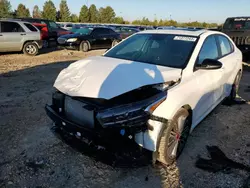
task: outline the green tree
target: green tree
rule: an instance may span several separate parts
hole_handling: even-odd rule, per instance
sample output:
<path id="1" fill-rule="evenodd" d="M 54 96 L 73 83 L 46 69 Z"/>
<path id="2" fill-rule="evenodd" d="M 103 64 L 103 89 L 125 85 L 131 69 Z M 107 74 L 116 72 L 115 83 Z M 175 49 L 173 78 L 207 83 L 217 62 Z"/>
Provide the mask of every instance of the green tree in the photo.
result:
<path id="1" fill-rule="evenodd" d="M 141 25 L 151 25 L 151 23 L 148 18 L 143 17 L 143 19 L 141 21 Z"/>
<path id="2" fill-rule="evenodd" d="M 108 6 L 105 8 L 100 8 L 99 13 L 99 18 L 101 19 L 99 19 L 101 23 L 112 23 L 116 15 L 112 7 Z"/>
<path id="3" fill-rule="evenodd" d="M 51 20 L 56 21 L 56 16 L 57 12 L 54 4 L 51 0 L 47 0 L 49 1 L 46 1 L 43 7 L 42 17 L 45 19 L 47 19 Z"/>
<path id="4" fill-rule="evenodd" d="M 42 17 L 41 12 L 39 9 L 39 8 L 36 4 L 33 9 L 33 13 L 32 14 L 33 18 L 41 18 Z"/>
<path id="5" fill-rule="evenodd" d="M 97 23 L 98 21 L 98 11 L 95 5 L 93 3 L 89 8 L 89 12 L 88 10 L 89 16 L 89 21 L 92 23 Z"/>
<path id="6" fill-rule="evenodd" d="M 28 8 L 26 8 L 26 6 L 22 4 L 19 4 L 16 11 L 16 17 L 20 18 L 23 17 L 30 17 L 30 12 Z"/>
<path id="7" fill-rule="evenodd" d="M 123 18 L 124 17 L 116 17 L 113 19 L 113 23 L 120 24 L 125 24 L 125 22 Z"/>
<path id="8" fill-rule="evenodd" d="M 79 21 L 84 23 L 89 22 L 89 11 L 87 6 L 85 5 L 83 5 L 80 12 L 79 17 Z"/>
<path id="9" fill-rule="evenodd" d="M 70 11 L 67 4 L 67 0 L 61 0 L 60 7 L 59 5 L 60 9 L 60 16 L 59 21 L 64 22 L 69 22 L 71 20 L 71 16 Z"/>
<path id="10" fill-rule="evenodd" d="M 0 18 L 4 18 L 11 17 L 14 15 L 12 15 L 11 6 L 10 2 L 7 0 L 0 0 Z"/>
<path id="11" fill-rule="evenodd" d="M 77 15 L 76 14 L 72 14 L 70 18 L 72 19 L 70 19 L 72 23 L 73 21 L 74 23 L 79 22 L 79 19 Z"/>
<path id="12" fill-rule="evenodd" d="M 135 25 L 141 25 L 141 20 L 136 20 L 132 21 L 132 24 Z"/>

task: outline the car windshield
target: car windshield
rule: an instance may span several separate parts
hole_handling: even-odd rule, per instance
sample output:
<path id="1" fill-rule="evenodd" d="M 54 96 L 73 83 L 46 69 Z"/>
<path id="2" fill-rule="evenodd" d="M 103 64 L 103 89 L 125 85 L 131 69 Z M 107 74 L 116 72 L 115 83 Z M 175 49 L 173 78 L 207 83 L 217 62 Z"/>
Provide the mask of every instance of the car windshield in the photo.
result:
<path id="1" fill-rule="evenodd" d="M 158 65 L 171 67 L 178 68 L 185 68 L 188 60 L 192 52 L 197 40 L 197 37 L 185 36 L 181 35 L 163 34 L 136 34 L 118 45 L 106 53 L 104 56 L 114 58 L 124 59 L 127 60 L 140 62 Z"/>
<path id="2" fill-rule="evenodd" d="M 80 28 L 82 29 L 78 29 L 75 33 L 78 33 L 83 35 L 87 35 L 91 33 L 92 29 L 88 28 Z"/>
<path id="3" fill-rule="evenodd" d="M 250 29 L 250 18 L 229 18 L 231 19 L 227 19 L 223 27 L 225 29 L 239 29 L 243 30 L 246 29 Z"/>

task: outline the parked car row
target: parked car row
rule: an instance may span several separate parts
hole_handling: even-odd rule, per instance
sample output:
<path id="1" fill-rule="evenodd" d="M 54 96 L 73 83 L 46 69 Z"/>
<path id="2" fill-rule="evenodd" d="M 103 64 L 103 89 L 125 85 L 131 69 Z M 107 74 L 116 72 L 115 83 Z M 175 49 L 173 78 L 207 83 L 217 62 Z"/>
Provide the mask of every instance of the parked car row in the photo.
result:
<path id="1" fill-rule="evenodd" d="M 48 47 L 52 42 L 62 47 L 69 49 L 77 49 L 85 52 L 91 49 L 110 48 L 126 38 L 138 32 L 145 30 L 183 30 L 187 29 L 192 30 L 200 30 L 205 28 L 188 27 L 186 28 L 170 26 L 153 27 L 147 26 L 120 25 L 114 24 L 84 24 L 80 23 L 76 24 L 70 23 L 57 23 L 50 20 L 34 18 L 20 18 L 16 19 L 0 19 L 0 52 L 17 51 L 22 51 L 26 54 L 31 55 L 36 55 L 42 47 Z M 249 22 L 250 18 L 246 17 L 235 17 L 233 18 L 228 18 L 222 28 L 222 32 L 230 36 L 231 38 L 244 54 L 247 54 L 250 50 L 250 38 L 248 34 L 249 30 Z M 215 27 L 209 30 L 217 30 Z"/>

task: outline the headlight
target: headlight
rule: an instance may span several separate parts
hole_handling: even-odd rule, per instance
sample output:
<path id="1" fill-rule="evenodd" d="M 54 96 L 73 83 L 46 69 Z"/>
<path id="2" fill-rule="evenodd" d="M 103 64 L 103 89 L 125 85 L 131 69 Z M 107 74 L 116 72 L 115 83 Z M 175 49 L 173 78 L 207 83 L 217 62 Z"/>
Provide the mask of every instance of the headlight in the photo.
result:
<path id="1" fill-rule="evenodd" d="M 97 118 L 99 122 L 102 126 L 106 128 L 109 127 L 133 127 L 145 125 L 150 117 L 150 115 L 154 109 L 158 107 L 166 98 L 166 92 L 162 92 L 145 100 L 129 104 L 123 105 L 116 107 L 108 109 L 106 109 L 97 113 Z"/>
<path id="2" fill-rule="evenodd" d="M 71 38 L 66 41 L 68 42 L 73 42 L 77 41 L 77 38 Z"/>

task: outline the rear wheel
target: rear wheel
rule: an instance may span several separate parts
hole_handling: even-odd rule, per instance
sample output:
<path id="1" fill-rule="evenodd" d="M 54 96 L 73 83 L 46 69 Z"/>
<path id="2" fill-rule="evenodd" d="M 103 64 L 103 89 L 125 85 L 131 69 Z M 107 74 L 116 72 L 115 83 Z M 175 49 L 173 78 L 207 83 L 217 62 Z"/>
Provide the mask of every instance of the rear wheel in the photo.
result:
<path id="1" fill-rule="evenodd" d="M 84 42 L 81 42 L 80 47 L 80 51 L 87 52 L 89 51 L 89 46 L 87 42 L 86 41 L 82 41 Z"/>
<path id="2" fill-rule="evenodd" d="M 27 42 L 24 46 L 23 49 L 23 53 L 30 56 L 34 56 L 38 54 L 38 47 L 35 43 L 31 42 Z"/>
<path id="3" fill-rule="evenodd" d="M 231 92 L 229 96 L 225 99 L 224 103 L 227 104 L 232 104 L 235 100 L 237 96 L 239 88 L 240 81 L 241 77 L 241 72 L 238 72 L 238 73 L 232 86 Z"/>
<path id="4" fill-rule="evenodd" d="M 163 129 L 159 144 L 157 159 L 159 161 L 166 165 L 172 164 L 180 155 L 184 148 L 188 138 L 191 126 L 191 116 L 190 118 L 189 113 L 186 109 L 182 108 L 176 113 L 174 117 Z"/>

